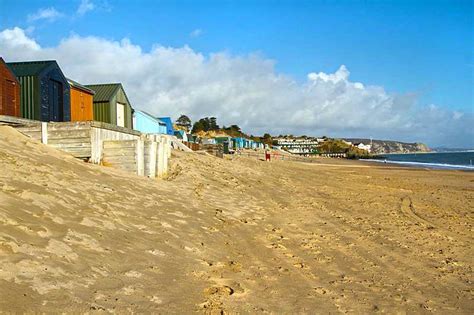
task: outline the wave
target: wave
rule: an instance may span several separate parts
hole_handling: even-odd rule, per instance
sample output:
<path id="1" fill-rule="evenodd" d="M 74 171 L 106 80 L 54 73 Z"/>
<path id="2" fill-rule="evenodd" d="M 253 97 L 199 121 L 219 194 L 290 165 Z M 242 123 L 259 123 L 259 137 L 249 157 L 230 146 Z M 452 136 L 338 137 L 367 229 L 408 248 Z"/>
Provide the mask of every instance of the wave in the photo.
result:
<path id="1" fill-rule="evenodd" d="M 441 169 L 457 169 L 470 170 L 474 170 L 474 166 L 466 165 L 459 165 L 440 163 L 415 162 L 409 161 L 398 161 L 390 160 L 370 159 L 365 159 L 360 161 L 367 161 L 383 163 L 395 164 L 408 165 L 422 167 L 434 168 Z"/>

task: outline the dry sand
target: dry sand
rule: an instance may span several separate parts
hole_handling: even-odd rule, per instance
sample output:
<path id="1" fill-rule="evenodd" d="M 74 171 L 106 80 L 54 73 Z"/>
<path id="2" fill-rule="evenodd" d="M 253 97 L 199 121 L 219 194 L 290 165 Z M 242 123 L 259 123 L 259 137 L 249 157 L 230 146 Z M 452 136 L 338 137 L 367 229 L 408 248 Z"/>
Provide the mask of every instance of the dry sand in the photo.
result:
<path id="1" fill-rule="evenodd" d="M 10 128 L 0 126 L 0 310 L 10 312 L 93 311 L 187 313 L 197 312 L 226 313 L 339 313 L 402 312 L 413 313 L 468 314 L 473 312 L 473 234 L 474 174 L 456 171 L 439 171 L 368 165 L 355 162 L 326 160 L 316 165 L 291 162 L 265 162 L 249 158 L 236 158 L 232 161 L 194 153 L 174 153 L 170 177 L 166 180 L 145 179 L 110 168 L 86 164 L 67 155 L 25 138 Z"/>

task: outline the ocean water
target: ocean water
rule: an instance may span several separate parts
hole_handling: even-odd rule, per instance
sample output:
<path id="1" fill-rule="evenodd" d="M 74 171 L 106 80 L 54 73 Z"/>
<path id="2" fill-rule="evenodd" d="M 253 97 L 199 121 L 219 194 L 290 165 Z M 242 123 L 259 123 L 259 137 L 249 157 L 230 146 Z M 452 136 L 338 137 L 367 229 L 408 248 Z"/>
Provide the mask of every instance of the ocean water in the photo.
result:
<path id="1" fill-rule="evenodd" d="M 390 163 L 432 168 L 447 169 L 457 169 L 474 170 L 474 152 L 448 152 L 446 153 L 429 153 L 407 154 L 392 154 L 382 155 L 382 159 L 372 161 L 383 162 L 385 160 Z"/>

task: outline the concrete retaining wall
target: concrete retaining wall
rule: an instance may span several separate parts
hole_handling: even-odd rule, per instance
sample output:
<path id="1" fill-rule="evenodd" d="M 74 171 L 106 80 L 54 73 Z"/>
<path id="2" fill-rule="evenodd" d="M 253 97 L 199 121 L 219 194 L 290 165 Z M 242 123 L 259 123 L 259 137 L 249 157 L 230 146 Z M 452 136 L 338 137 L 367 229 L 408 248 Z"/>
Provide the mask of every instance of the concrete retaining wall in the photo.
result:
<path id="1" fill-rule="evenodd" d="M 105 123 L 92 121 L 84 122 L 42 122 L 5 116 L 0 116 L 0 124 L 7 124 L 15 127 L 24 134 L 43 143 L 68 153 L 77 158 L 87 160 L 92 163 L 109 165 L 135 173 L 141 176 L 162 177 L 167 173 L 168 165 L 168 160 L 171 155 L 171 138 L 166 135 L 143 134 L 137 131 Z"/>

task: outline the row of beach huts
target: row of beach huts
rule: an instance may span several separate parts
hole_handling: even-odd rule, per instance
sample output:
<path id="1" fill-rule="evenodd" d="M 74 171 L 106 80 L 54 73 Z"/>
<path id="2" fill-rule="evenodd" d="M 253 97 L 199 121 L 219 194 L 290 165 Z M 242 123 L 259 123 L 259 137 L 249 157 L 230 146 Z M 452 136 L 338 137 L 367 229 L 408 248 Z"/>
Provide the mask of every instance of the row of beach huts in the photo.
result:
<path id="1" fill-rule="evenodd" d="M 156 117 L 144 111 L 133 108 L 121 83 L 83 85 L 65 76 L 57 62 L 53 60 L 42 61 L 12 62 L 6 63 L 0 56 L 0 79 L 2 85 L 0 91 L 0 115 L 10 116 L 46 122 L 66 122 L 95 121 L 102 122 L 130 129 L 149 134 L 159 134 L 175 136 L 189 147 L 194 149 L 209 145 L 222 145 L 226 154 L 239 149 L 264 149 L 265 145 L 261 142 L 241 137 L 235 137 L 219 136 L 206 138 L 193 135 L 183 130 L 175 130 L 171 117 Z"/>
<path id="2" fill-rule="evenodd" d="M 158 118 L 140 110 L 134 110 L 122 85 L 118 83 L 83 85 L 65 76 L 57 62 L 53 60 L 42 61 L 12 62 L 6 63 L 0 56 L 0 78 L 1 82 L 0 95 L 0 115 L 19 117 L 34 120 L 48 122 L 98 121 L 147 133 L 174 135 L 171 118 L 167 117 Z"/>
<path id="3" fill-rule="evenodd" d="M 177 130 L 173 132 L 175 136 L 189 147 L 193 149 L 208 146 L 221 145 L 223 148 L 224 153 L 232 153 L 233 151 L 245 149 L 265 149 L 267 146 L 263 142 L 250 139 L 242 137 L 232 137 L 224 135 L 217 136 L 213 137 L 201 137 L 197 135 L 189 133 L 183 130 Z"/>
<path id="4" fill-rule="evenodd" d="M 175 128 L 171 117 L 156 117 L 144 111 L 134 109 L 121 83 L 94 84 L 84 85 L 66 76 L 55 60 L 17 62 L 6 62 L 0 56 L 0 125 L 5 123 L 16 125 L 19 131 L 44 143 L 69 153 L 76 157 L 97 164 L 117 165 L 145 176 L 162 176 L 167 171 L 167 160 L 170 156 L 171 148 L 186 150 L 204 150 L 220 155 L 224 153 L 232 153 L 241 149 L 262 149 L 267 147 L 261 142 L 241 137 L 218 136 L 212 137 L 200 137 Z"/>
<path id="5" fill-rule="evenodd" d="M 133 108 L 121 83 L 115 83 L 84 85 L 66 77 L 57 62 L 53 60 L 40 61 L 12 62 L 6 63 L 0 56 L 0 125 L 11 125 L 27 136 L 68 153 L 75 157 L 96 164 L 113 166 L 142 176 L 155 177 L 162 177 L 167 173 L 168 162 L 175 139 L 172 122 L 169 117 L 158 118 Z"/>

